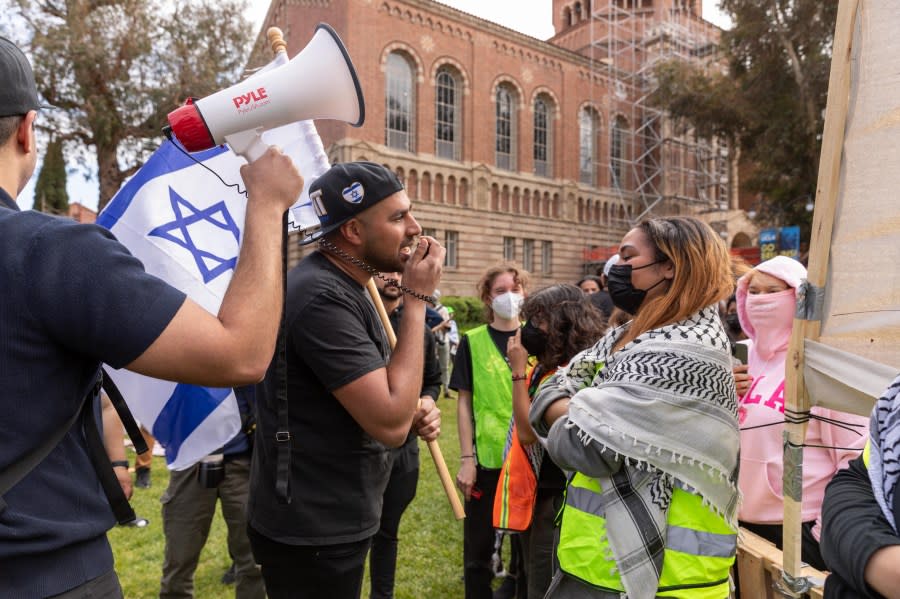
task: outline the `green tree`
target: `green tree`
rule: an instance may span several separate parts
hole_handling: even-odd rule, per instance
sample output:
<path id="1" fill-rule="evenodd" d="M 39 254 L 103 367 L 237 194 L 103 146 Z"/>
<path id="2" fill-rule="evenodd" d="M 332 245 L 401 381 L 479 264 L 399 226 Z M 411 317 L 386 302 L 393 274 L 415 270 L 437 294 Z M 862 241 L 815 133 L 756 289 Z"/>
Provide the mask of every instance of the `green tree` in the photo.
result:
<path id="1" fill-rule="evenodd" d="M 741 158 L 753 166 L 752 175 L 740 184 L 745 190 L 762 194 L 758 219 L 765 224 L 800 224 L 808 237 L 811 215 L 805 207 L 815 196 L 819 155 L 837 7 L 837 0 L 721 0 L 720 7 L 732 18 L 733 28 L 722 33 L 721 48 L 724 69 L 718 70 L 671 62 L 658 65 L 657 73 L 659 85 L 653 100 L 658 105 L 697 128 L 699 135 L 722 135 L 741 149 Z"/>
<path id="2" fill-rule="evenodd" d="M 47 146 L 40 172 L 36 182 L 34 196 L 34 209 L 53 214 L 66 214 L 69 206 L 69 200 L 66 188 L 67 182 L 66 164 L 63 149 L 63 143 L 57 139 L 52 139 Z"/>
<path id="3" fill-rule="evenodd" d="M 83 146 L 94 146 L 99 180 L 99 206 L 101 210 L 119 188 L 125 178 L 133 174 L 159 142 L 167 114 L 190 96 L 202 97 L 237 80 L 253 42 L 251 28 L 244 15 L 244 0 L 196 0 L 188 2 L 167 2 L 163 0 L 15 0 L 14 9 L 29 29 L 31 54 L 38 87 L 48 102 L 62 109 L 41 116 L 50 120 L 47 127 L 59 140 L 79 142 Z"/>

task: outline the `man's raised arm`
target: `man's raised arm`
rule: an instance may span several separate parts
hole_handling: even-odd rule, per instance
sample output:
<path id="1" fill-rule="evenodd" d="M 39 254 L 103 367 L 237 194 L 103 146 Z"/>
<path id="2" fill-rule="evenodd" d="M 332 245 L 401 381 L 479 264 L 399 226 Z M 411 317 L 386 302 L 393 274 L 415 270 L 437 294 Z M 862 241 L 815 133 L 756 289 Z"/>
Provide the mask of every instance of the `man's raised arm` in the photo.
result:
<path id="1" fill-rule="evenodd" d="M 165 329 L 144 353 L 126 367 L 131 370 L 153 377 L 209 386 L 234 386 L 255 383 L 262 379 L 273 355 L 283 304 L 281 244 L 283 231 L 283 214 L 295 202 L 303 187 L 303 180 L 290 158 L 271 147 L 261 159 L 240 169 L 248 191 L 248 202 L 243 240 L 235 272 L 217 315 L 212 315 L 190 299 L 186 300 Z"/>

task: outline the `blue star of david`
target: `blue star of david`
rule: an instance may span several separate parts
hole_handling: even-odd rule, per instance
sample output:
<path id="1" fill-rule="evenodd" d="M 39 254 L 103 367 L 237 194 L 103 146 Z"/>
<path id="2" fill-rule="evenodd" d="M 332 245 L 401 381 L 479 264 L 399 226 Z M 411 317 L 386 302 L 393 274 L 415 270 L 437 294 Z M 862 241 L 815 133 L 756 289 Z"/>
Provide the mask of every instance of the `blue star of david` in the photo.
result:
<path id="1" fill-rule="evenodd" d="M 240 230 L 228 211 L 224 200 L 202 210 L 198 209 L 178 194 L 170 187 L 170 201 L 176 219 L 151 230 L 148 235 L 163 238 L 184 248 L 190 252 L 203 278 L 204 283 L 208 283 L 229 270 L 234 269 L 237 261 L 237 255 L 229 258 L 217 256 L 196 246 L 188 229 L 191 225 L 201 222 L 207 222 L 232 234 L 238 243 L 240 239 Z M 182 213 L 182 207 L 189 211 L 186 217 Z M 181 237 L 170 233 L 176 230 L 180 232 Z M 212 269 L 208 263 L 216 263 Z"/>

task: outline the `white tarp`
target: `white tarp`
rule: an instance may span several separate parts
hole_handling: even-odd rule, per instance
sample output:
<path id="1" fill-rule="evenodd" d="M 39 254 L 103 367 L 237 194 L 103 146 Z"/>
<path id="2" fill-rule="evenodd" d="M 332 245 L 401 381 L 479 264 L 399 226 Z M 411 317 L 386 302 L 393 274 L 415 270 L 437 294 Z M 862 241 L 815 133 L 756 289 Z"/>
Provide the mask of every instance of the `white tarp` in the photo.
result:
<path id="1" fill-rule="evenodd" d="M 860 5 L 853 42 L 850 97 L 843 151 L 841 179 L 834 223 L 820 343 L 807 342 L 805 346 L 807 365 L 805 374 L 812 404 L 868 415 L 874 401 L 900 371 L 900 62 L 900 9 L 897 2 L 863 0 Z"/>

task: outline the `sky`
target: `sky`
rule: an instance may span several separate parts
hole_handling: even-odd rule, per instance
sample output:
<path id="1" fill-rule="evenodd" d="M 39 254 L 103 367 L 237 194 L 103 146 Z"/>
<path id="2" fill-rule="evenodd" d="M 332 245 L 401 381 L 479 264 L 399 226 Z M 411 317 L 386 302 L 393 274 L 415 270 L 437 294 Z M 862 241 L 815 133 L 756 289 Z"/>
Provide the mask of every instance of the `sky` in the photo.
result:
<path id="1" fill-rule="evenodd" d="M 539 39 L 547 39 L 553 35 L 552 16 L 552 0 L 439 0 L 439 2 Z M 71 202 L 79 202 L 93 209 L 97 208 L 98 194 L 98 186 L 95 174 L 87 170 L 73 166 L 70 170 L 67 187 Z M 725 29 L 730 26 L 730 20 L 717 9 L 718 0 L 702 0 L 703 13 L 706 19 Z M 247 15 L 258 31 L 269 7 L 269 0 L 250 0 Z M 19 206 L 24 209 L 30 208 L 33 201 L 33 192 L 37 174 L 37 169 L 35 175 L 19 197 Z M 96 171 L 95 165 L 88 168 Z"/>

